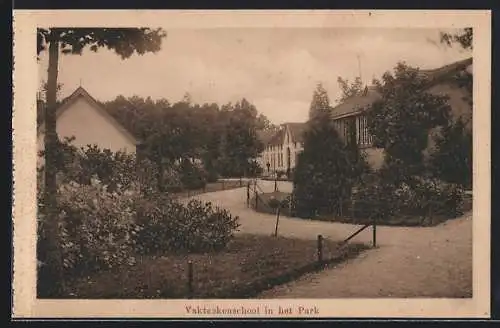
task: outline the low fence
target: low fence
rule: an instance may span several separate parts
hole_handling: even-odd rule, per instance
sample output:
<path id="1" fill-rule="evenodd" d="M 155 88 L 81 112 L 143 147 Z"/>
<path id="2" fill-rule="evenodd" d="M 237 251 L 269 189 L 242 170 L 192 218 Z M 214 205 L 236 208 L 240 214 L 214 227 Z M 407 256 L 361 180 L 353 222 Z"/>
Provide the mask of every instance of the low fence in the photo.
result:
<path id="1" fill-rule="evenodd" d="M 194 190 L 186 190 L 174 193 L 176 197 L 181 198 L 190 197 L 205 193 L 212 192 L 221 191 L 245 187 L 250 179 L 246 178 L 242 178 L 240 179 L 222 179 L 212 183 L 208 183 L 202 188 Z"/>
<path id="2" fill-rule="evenodd" d="M 346 248 L 347 242 L 332 241 L 318 234 L 316 242 L 316 250 L 314 255 L 302 260 L 300 265 L 291 268 L 285 267 L 285 271 L 269 276 L 264 276 L 258 279 L 241 284 L 233 286 L 232 291 L 225 297 L 234 297 L 243 298 L 256 296 L 261 292 L 274 286 L 282 284 L 295 279 L 306 273 L 323 270 L 328 265 L 335 264 L 356 256 L 362 251 L 367 249 L 367 247 L 358 243 Z M 195 286 L 198 285 L 195 280 L 197 270 L 204 272 L 208 269 L 200 264 L 197 267 L 195 262 L 191 260 L 187 260 L 185 268 L 185 289 L 187 292 L 187 298 L 192 299 L 197 297 L 197 291 Z"/>

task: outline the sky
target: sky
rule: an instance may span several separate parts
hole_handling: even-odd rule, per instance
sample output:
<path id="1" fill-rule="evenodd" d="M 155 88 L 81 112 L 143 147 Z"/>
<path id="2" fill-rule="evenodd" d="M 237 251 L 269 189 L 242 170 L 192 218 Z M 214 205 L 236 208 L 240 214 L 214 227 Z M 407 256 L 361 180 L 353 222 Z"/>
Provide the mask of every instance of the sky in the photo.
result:
<path id="1" fill-rule="evenodd" d="M 160 51 L 155 54 L 135 55 L 125 61 L 108 49 L 101 49 L 96 53 L 87 50 L 81 55 L 60 55 L 58 82 L 63 84 L 60 97 L 66 97 L 81 85 L 95 98 L 102 101 L 111 100 L 120 95 L 150 97 L 154 99 L 167 98 L 171 103 L 181 100 L 185 93 L 190 93 L 193 103 L 223 103 L 238 101 L 244 97 L 256 106 L 257 110 L 267 116 L 273 123 L 300 122 L 307 120 L 312 94 L 317 83 L 321 82 L 327 91 L 333 105 L 340 94 L 337 80 L 339 76 L 351 80 L 360 75 L 366 83 L 390 70 L 400 61 L 425 69 L 436 68 L 471 56 L 471 53 L 457 47 L 447 47 L 439 43 L 439 30 L 418 28 L 409 29 L 321 28 L 231 28 L 215 29 L 168 29 Z M 45 52 L 39 62 L 39 75 L 40 85 L 46 80 L 48 59 Z"/>

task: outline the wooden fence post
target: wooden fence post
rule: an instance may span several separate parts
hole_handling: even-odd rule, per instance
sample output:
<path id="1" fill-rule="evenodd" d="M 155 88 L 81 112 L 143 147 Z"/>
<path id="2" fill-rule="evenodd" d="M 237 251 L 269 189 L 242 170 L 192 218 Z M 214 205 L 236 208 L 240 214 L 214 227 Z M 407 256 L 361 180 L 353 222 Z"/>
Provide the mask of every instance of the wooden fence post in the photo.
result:
<path id="1" fill-rule="evenodd" d="M 257 211 L 258 205 L 258 195 L 257 190 L 254 191 L 255 199 L 255 208 Z"/>
<path id="2" fill-rule="evenodd" d="M 318 263 L 322 263 L 323 261 L 323 237 L 322 235 L 318 235 L 317 240 L 317 253 Z"/>
<path id="3" fill-rule="evenodd" d="M 434 225 L 433 224 L 433 216 L 432 205 L 432 201 L 429 205 L 429 212 L 428 214 L 430 222 L 430 226 Z"/>
<path id="4" fill-rule="evenodd" d="M 274 236 L 277 237 L 278 235 L 278 230 L 279 220 L 280 214 L 281 204 L 280 204 L 277 209 L 277 217 L 276 221 L 275 230 Z"/>
<path id="5" fill-rule="evenodd" d="M 248 182 L 247 185 L 247 207 L 250 207 L 250 182 Z"/>
<path id="6" fill-rule="evenodd" d="M 342 198 L 339 198 L 339 215 L 341 219 L 343 216 L 343 202 Z"/>
<path id="7" fill-rule="evenodd" d="M 187 283 L 188 291 L 188 297 L 189 299 L 193 298 L 193 265 L 192 261 L 188 261 L 188 279 Z"/>
<path id="8" fill-rule="evenodd" d="M 377 221 L 376 217 L 374 217 L 373 222 L 372 230 L 373 236 L 373 247 L 376 247 L 377 246 L 376 235 L 376 231 Z"/>

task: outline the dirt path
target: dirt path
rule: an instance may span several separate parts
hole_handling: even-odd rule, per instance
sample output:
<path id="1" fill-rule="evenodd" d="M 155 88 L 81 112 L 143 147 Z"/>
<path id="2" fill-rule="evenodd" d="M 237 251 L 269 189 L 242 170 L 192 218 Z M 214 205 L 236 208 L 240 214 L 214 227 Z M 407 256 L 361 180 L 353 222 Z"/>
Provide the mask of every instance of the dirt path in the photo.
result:
<path id="1" fill-rule="evenodd" d="M 472 297 L 472 213 L 461 218 L 449 221 L 436 227 L 377 227 L 378 248 L 367 251 L 357 258 L 318 273 L 304 276 L 300 279 L 264 292 L 260 298 L 337 298 L 354 297 L 358 298 L 387 297 Z M 240 231 L 245 233 L 270 234 L 274 231 L 275 216 L 255 212 L 246 206 L 246 188 L 236 189 L 199 195 L 196 198 L 216 204 L 229 210 L 235 215 L 240 216 Z M 342 240 L 358 228 L 354 225 L 313 221 L 283 217 L 280 221 L 279 233 L 285 236 L 310 239 L 314 239 L 320 234 L 333 240 Z M 352 240 L 367 243 L 371 243 L 371 230 L 367 229 Z M 274 182 L 262 181 L 258 183 L 264 191 L 272 191 Z M 291 185 L 285 182 L 279 182 L 279 190 L 290 191 Z"/>

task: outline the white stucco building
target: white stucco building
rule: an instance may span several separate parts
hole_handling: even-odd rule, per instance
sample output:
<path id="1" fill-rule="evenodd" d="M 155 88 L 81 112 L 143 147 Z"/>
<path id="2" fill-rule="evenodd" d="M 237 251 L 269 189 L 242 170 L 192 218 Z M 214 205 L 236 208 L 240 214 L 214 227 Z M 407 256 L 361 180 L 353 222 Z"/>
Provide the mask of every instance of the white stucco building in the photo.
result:
<path id="1" fill-rule="evenodd" d="M 260 157 L 259 162 L 264 170 L 265 175 L 271 174 L 278 171 L 287 172 L 289 168 L 292 171 L 296 164 L 298 155 L 303 149 L 303 134 L 305 127 L 305 123 L 285 123 L 281 125 L 281 129 L 270 138 L 267 143 L 262 140 L 265 144 L 264 150 Z"/>
<path id="2" fill-rule="evenodd" d="M 89 145 L 96 145 L 102 149 L 108 149 L 114 152 L 121 151 L 131 154 L 136 153 L 139 142 L 119 123 L 83 88 L 79 86 L 69 97 L 64 100 L 62 104 L 56 111 L 56 129 L 59 139 L 63 140 L 67 137 L 75 137 L 73 144 L 79 148 Z M 38 151 L 44 150 L 44 137 L 45 125 L 42 123 L 38 129 L 37 142 L 38 140 Z M 43 159 L 39 157 L 39 165 L 43 163 Z"/>

